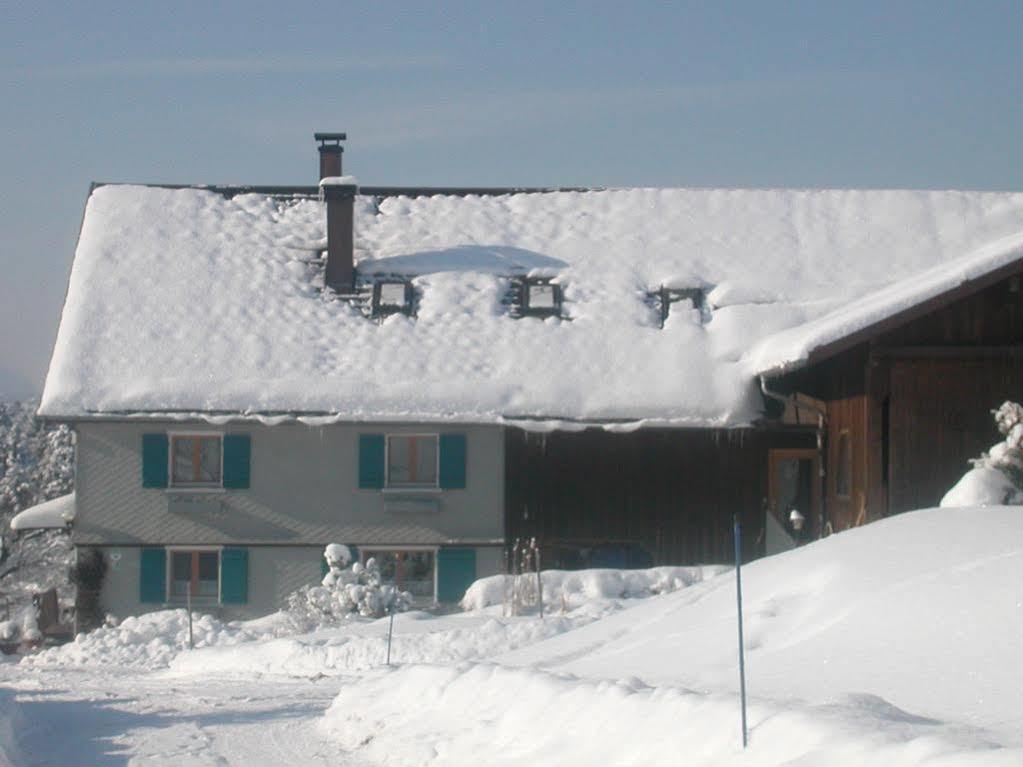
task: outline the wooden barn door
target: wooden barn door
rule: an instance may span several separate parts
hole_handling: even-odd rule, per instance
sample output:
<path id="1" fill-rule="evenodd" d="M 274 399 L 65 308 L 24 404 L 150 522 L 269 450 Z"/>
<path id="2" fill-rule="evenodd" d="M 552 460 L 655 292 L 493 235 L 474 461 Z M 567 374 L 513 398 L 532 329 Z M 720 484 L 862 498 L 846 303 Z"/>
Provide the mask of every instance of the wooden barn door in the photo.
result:
<path id="1" fill-rule="evenodd" d="M 968 459 L 976 457 L 999 439 L 990 411 L 1006 400 L 1023 398 L 1023 365 L 1017 359 L 894 359 L 891 369 L 889 448 L 889 512 L 894 513 L 937 505 L 944 494 L 969 468 Z"/>

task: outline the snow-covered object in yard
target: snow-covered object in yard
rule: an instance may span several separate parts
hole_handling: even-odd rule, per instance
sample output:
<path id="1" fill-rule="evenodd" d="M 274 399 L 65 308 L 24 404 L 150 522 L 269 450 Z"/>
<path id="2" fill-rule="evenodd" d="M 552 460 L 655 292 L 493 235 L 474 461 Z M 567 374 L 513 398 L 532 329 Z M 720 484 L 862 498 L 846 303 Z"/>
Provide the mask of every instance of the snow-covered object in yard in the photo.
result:
<path id="1" fill-rule="evenodd" d="M 29 508 L 19 513 L 12 518 L 10 525 L 12 531 L 20 532 L 33 529 L 43 529 L 66 528 L 75 518 L 75 496 L 73 492 Z"/>
<path id="2" fill-rule="evenodd" d="M 50 666 L 116 666 L 149 669 L 165 666 L 177 654 L 188 647 L 188 614 L 184 609 L 155 612 L 126 618 L 117 625 L 105 626 L 77 636 L 74 641 L 24 658 L 22 663 L 27 665 Z M 196 648 L 220 644 L 235 644 L 271 633 L 279 616 L 241 624 L 225 623 L 209 615 L 195 614 L 193 618 L 193 640 Z"/>
<path id="3" fill-rule="evenodd" d="M 332 565 L 319 586 L 307 585 L 288 595 L 285 611 L 296 632 L 311 630 L 316 627 L 335 624 L 355 615 L 375 618 L 393 612 L 401 612 L 407 610 L 413 601 L 411 595 L 391 585 L 383 584 L 375 558 L 370 557 L 365 564 L 354 562 L 350 568 L 345 569 Z M 339 551 L 335 549 L 330 554 L 341 555 Z"/>
<path id="4" fill-rule="evenodd" d="M 685 754 L 685 764 L 760 767 L 797 764 L 849 767 L 867 764 L 991 767 L 1023 764 L 1023 670 L 1014 638 L 1023 635 L 1023 616 L 1017 584 L 1023 581 L 1023 517 L 1016 508 L 938 509 L 906 513 L 749 564 L 743 568 L 751 740 L 746 752 L 739 747 L 734 576 L 727 574 L 654 599 L 480 665 L 413 665 L 375 673 L 343 688 L 323 727 L 362 759 L 377 764 L 461 764 L 485 752 L 488 764 L 666 764 Z"/>
<path id="5" fill-rule="evenodd" d="M 1012 238 L 1023 231 L 1023 194 L 905 191 L 632 189 L 477 197 L 356 198 L 355 247 L 359 273 L 410 275 L 418 295 L 416 316 L 370 321 L 344 301 L 328 301 L 319 293 L 323 267 L 309 263 L 324 246 L 324 204 L 312 196 L 283 200 L 250 193 L 229 198 L 210 190 L 112 185 L 95 189 L 89 198 L 41 408 L 46 416 L 169 411 L 212 418 L 235 414 L 272 417 L 283 413 L 316 419 L 495 422 L 522 417 L 588 420 L 617 419 L 686 425 L 737 425 L 759 415 L 753 375 L 760 367 L 800 357 L 819 340 L 912 300 L 905 287 L 919 282 L 939 289 L 1018 255 Z M 511 275 L 530 273 L 555 277 L 563 287 L 566 319 L 511 318 L 505 303 Z M 664 328 L 646 293 L 661 286 L 707 288 L 711 313 L 707 323 L 690 310 L 670 313 Z M 782 336 L 751 357 L 747 353 L 756 343 L 819 319 L 827 325 L 815 338 Z"/>
<path id="6" fill-rule="evenodd" d="M 574 571 L 546 570 L 541 573 L 544 603 L 549 611 L 577 608 L 590 601 L 614 599 L 633 599 L 671 592 L 705 580 L 728 570 L 727 566 L 711 565 L 690 567 L 658 567 L 638 570 L 594 569 Z M 480 579 L 471 584 L 460 603 L 464 610 L 478 610 L 503 604 L 507 593 L 509 576 L 497 575 Z"/>
<path id="7" fill-rule="evenodd" d="M 335 543 L 331 543 L 326 546 L 324 550 L 324 557 L 328 566 L 332 568 L 336 567 L 341 568 L 347 567 L 352 563 L 353 557 L 350 549 L 346 545 Z"/>
<path id="8" fill-rule="evenodd" d="M 974 468 L 967 472 L 946 494 L 939 504 L 943 507 L 959 507 L 1016 504 L 1023 504 L 1023 407 L 1017 403 L 1006 401 L 992 413 L 997 426 L 1004 439 L 978 458 L 970 460 Z"/>

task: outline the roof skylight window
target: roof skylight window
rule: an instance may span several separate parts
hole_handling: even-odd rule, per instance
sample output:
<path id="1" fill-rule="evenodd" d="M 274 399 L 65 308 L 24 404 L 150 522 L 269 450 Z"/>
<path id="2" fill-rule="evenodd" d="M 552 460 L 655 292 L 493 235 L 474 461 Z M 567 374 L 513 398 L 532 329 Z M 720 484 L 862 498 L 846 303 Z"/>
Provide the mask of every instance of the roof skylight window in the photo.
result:
<path id="1" fill-rule="evenodd" d="M 542 317 L 561 316 L 562 312 L 562 287 L 550 278 L 536 277 L 525 277 L 512 284 L 515 291 L 515 316 L 519 317 L 528 316 Z"/>
<path id="2" fill-rule="evenodd" d="M 410 317 L 413 312 L 414 290 L 410 282 L 402 280 L 383 280 L 374 282 L 372 304 L 372 317 L 383 317 L 395 314 L 404 314 Z"/>
<path id="3" fill-rule="evenodd" d="M 650 295 L 655 299 L 659 312 L 661 328 L 663 326 L 672 311 L 686 310 L 692 313 L 697 322 L 704 324 L 710 320 L 710 310 L 707 304 L 705 290 L 701 288 L 670 288 L 662 286 Z"/>

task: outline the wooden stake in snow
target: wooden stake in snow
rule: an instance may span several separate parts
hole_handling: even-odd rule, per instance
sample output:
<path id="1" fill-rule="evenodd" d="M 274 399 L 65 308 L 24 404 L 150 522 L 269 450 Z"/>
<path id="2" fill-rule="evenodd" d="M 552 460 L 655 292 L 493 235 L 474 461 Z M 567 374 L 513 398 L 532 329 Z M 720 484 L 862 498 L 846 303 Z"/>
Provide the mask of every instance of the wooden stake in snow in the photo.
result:
<path id="1" fill-rule="evenodd" d="M 740 688 L 742 742 L 744 750 L 748 743 L 746 691 L 744 656 L 741 574 L 742 547 L 741 542 L 741 527 L 738 514 L 734 514 L 733 519 L 736 581 L 738 641 Z"/>
<path id="2" fill-rule="evenodd" d="M 392 601 L 390 607 L 390 614 L 387 642 L 386 665 L 390 667 L 391 647 L 393 632 L 395 601 L 392 595 Z"/>
<path id="3" fill-rule="evenodd" d="M 194 649 L 193 630 L 192 601 L 192 584 L 190 581 L 187 591 L 187 603 L 188 625 L 188 637 L 189 649 Z"/>

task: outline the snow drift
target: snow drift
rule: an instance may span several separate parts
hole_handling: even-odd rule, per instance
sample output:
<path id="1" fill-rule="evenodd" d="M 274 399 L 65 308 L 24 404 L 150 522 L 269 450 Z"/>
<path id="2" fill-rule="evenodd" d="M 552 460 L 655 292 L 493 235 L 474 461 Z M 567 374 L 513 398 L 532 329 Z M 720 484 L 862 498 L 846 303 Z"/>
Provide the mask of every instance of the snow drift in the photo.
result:
<path id="1" fill-rule="evenodd" d="M 639 570 L 595 569 L 573 571 L 547 570 L 542 572 L 543 600 L 548 610 L 573 609 L 595 600 L 642 598 L 678 590 L 728 570 L 727 566 L 712 565 L 692 567 L 659 567 Z M 477 580 L 468 588 L 460 604 L 465 610 L 476 610 L 503 604 L 508 586 L 508 576 L 498 575 Z"/>
<path id="2" fill-rule="evenodd" d="M 1023 763 L 1023 704 L 1018 694 L 1023 678 L 1016 639 L 1023 634 L 1023 515 L 1015 508 L 921 510 L 852 530 L 802 548 L 755 562 L 744 569 L 746 648 L 751 705 L 751 753 L 738 755 L 734 578 L 728 574 L 636 606 L 576 630 L 493 659 L 500 667 L 411 667 L 372 676 L 342 692 L 323 725 L 351 748 L 366 740 L 369 757 L 393 764 L 457 763 L 483 747 L 494 765 L 530 759 L 565 764 L 591 764 L 597 759 L 618 764 L 659 764 L 685 753 L 692 764 L 867 764 L 990 765 Z"/>

